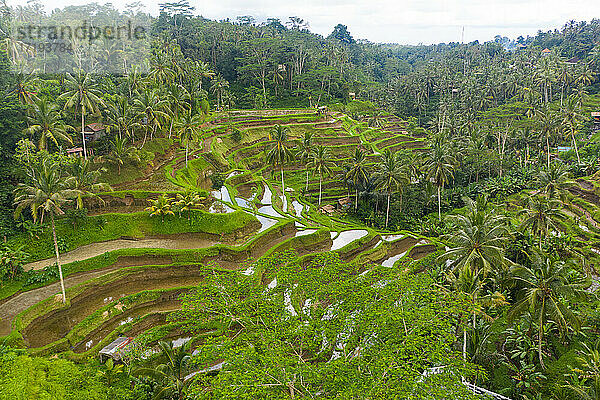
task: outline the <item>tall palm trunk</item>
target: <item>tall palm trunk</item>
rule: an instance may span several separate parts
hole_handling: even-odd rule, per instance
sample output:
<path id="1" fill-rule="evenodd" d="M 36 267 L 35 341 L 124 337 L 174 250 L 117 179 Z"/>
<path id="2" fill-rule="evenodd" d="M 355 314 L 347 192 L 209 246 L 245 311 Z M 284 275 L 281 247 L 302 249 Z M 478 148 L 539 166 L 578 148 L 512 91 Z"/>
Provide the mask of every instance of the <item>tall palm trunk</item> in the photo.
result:
<path id="1" fill-rule="evenodd" d="M 463 329 L 463 360 L 467 361 L 466 360 L 466 352 L 467 340 L 467 336 L 466 323 Z"/>
<path id="2" fill-rule="evenodd" d="M 322 195 L 322 173 L 320 173 L 319 176 L 319 203 L 318 201 L 319 206 L 321 205 Z"/>
<path id="3" fill-rule="evenodd" d="M 285 189 L 284 180 L 283 165 L 281 165 L 280 169 L 281 175 L 282 193 L 283 196 L 285 196 Z"/>
<path id="4" fill-rule="evenodd" d="M 62 298 L 63 304 L 66 303 L 66 297 L 62 269 L 57 241 L 57 237 L 56 233 L 55 226 L 54 212 L 50 211 L 53 237 L 55 253 L 58 267 L 60 281 L 62 294 Z"/>
<path id="5" fill-rule="evenodd" d="M 549 140 L 549 136 L 546 136 L 547 154 L 547 164 L 548 170 L 550 167 L 550 151 Z"/>
<path id="6" fill-rule="evenodd" d="M 87 153 L 85 137 L 85 119 L 84 115 L 85 115 L 84 107 L 82 107 L 81 120 L 81 131 L 83 147 L 84 159 L 87 160 Z"/>
<path id="7" fill-rule="evenodd" d="M 538 334 L 538 355 L 540 363 L 540 367 L 541 366 L 544 371 L 545 369 L 545 365 L 543 361 L 542 345 L 543 337 L 543 328 L 542 319 L 540 316 L 540 322 Z M 544 304 L 542 304 L 542 307 L 544 307 Z"/>
<path id="8" fill-rule="evenodd" d="M 188 158 L 189 140 L 186 140 L 186 144 L 185 159 L 185 163 L 187 169 L 188 166 Z"/>
<path id="9" fill-rule="evenodd" d="M 309 170 L 310 169 L 306 168 L 306 176 L 305 193 L 309 192 L 308 191 L 309 179 Z"/>
<path id="10" fill-rule="evenodd" d="M 390 204 L 391 192 L 392 191 L 388 192 L 387 201 L 386 218 L 385 227 L 387 230 L 389 218 L 389 212 Z"/>
<path id="11" fill-rule="evenodd" d="M 581 164 L 580 157 L 578 150 L 577 144 L 575 138 L 575 133 L 573 129 L 571 133 L 572 138 L 572 142 L 575 149 L 578 162 L 578 164 Z"/>
<path id="12" fill-rule="evenodd" d="M 438 212 L 439 220 L 441 223 L 441 185 L 438 185 L 437 188 L 438 206 Z"/>
<path id="13" fill-rule="evenodd" d="M 355 197 L 355 210 L 357 210 L 358 202 L 358 188 L 356 188 Z"/>

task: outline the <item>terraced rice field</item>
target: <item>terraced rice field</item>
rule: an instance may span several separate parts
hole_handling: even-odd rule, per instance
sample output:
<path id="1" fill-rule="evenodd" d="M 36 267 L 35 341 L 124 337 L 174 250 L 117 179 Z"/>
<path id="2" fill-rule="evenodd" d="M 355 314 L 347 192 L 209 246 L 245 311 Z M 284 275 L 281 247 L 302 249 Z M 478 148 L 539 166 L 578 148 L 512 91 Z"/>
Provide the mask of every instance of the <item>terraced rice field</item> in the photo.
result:
<path id="1" fill-rule="evenodd" d="M 314 202 L 318 193 L 318 177 L 310 175 L 306 196 L 299 196 L 304 187 L 306 176 L 304 167 L 298 163 L 286 169 L 284 176 L 289 185 L 283 193 L 279 178 L 263 160 L 269 137 L 269 129 L 277 123 L 290 127 L 290 141 L 299 140 L 306 130 L 314 133 L 316 143 L 329 146 L 339 166 L 358 146 L 370 152 L 373 158 L 384 149 L 417 148 L 424 146 L 421 139 L 409 136 L 403 121 L 389 116 L 382 128 L 347 129 L 341 114 L 319 116 L 309 110 L 267 110 L 263 111 L 233 111 L 216 119 L 204 129 L 202 145 L 192 151 L 186 168 L 182 149 L 171 148 L 144 177 L 118 184 L 118 190 L 143 189 L 145 182 L 167 183 L 179 189 L 211 190 L 210 175 L 218 170 L 226 177 L 222 189 L 212 191 L 206 206 L 207 212 L 228 214 L 238 209 L 255 217 L 255 222 L 226 236 L 206 233 L 186 233 L 169 236 L 118 239 L 87 244 L 61 255 L 63 262 L 72 265 L 84 262 L 91 265 L 87 270 L 71 274 L 66 279 L 68 303 L 64 305 L 54 297 L 60 290 L 56 282 L 28 291 L 22 292 L 0 302 L 0 334 L 21 342 L 37 354 L 62 353 L 81 356 L 95 355 L 100 348 L 119 334 L 135 336 L 168 324 L 166 315 L 179 307 L 178 296 L 198 284 L 208 270 L 220 273 L 260 273 L 248 268 L 252 261 L 273 252 L 293 249 L 307 260 L 321 252 L 334 251 L 345 261 L 359 260 L 393 267 L 403 260 L 419 259 L 435 252 L 440 245 L 437 241 L 405 232 L 392 236 L 320 214 Z M 106 208 L 97 206 L 93 212 L 99 216 L 106 211 L 139 211 L 144 202 L 132 198 L 109 203 Z M 333 203 L 348 194 L 334 179 L 328 178 L 323 184 L 325 202 Z M 41 269 L 53 263 L 55 259 L 33 260 L 26 268 Z M 242 140 L 235 142 L 228 131 L 233 125 L 242 131 Z M 176 327 L 165 330 L 165 335 L 175 335 Z"/>

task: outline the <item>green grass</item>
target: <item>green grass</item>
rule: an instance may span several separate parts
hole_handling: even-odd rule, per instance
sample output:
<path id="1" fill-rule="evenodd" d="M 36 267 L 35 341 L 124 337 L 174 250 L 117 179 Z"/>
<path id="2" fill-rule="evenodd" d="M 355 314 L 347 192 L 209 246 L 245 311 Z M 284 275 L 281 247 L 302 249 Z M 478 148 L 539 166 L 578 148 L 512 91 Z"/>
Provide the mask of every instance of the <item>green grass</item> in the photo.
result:
<path id="1" fill-rule="evenodd" d="M 150 217 L 148 212 L 141 212 L 126 214 L 111 213 L 98 216 L 88 217 L 75 227 L 65 219 L 58 219 L 56 230 L 63 252 L 72 250 L 83 245 L 126 237 L 132 237 L 141 238 L 153 235 L 166 234 L 175 234 L 191 232 L 197 232 L 214 234 L 231 233 L 248 225 L 256 220 L 252 215 L 239 211 L 228 214 L 214 214 L 194 209 L 191 220 L 177 215 L 168 216 L 163 219 L 159 217 Z M 46 221 L 43 233 L 33 241 L 25 232 L 11 237 L 8 241 L 9 245 L 18 246 L 25 245 L 24 249 L 30 256 L 28 262 L 52 257 L 54 253 L 51 228 Z"/>

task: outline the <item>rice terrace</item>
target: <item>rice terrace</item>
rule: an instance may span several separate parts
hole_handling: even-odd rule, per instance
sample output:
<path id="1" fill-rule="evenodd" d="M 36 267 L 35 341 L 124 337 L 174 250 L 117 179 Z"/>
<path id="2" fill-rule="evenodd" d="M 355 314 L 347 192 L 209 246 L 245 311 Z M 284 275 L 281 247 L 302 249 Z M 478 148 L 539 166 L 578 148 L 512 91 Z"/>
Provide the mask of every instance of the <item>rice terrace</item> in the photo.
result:
<path id="1" fill-rule="evenodd" d="M 46 13 L 41 2 L 1 6 L 0 105 L 0 399 L 593 399 L 600 395 L 600 156 L 600 21 L 569 22 L 562 27 L 525 36 L 432 44 L 380 44 L 354 38 L 346 25 L 337 24 L 330 35 L 315 33 L 304 19 L 206 18 L 189 1 L 162 3 L 156 16 L 144 10 L 143 3 L 65 6 Z M 53 36 L 30 27 L 72 27 L 71 37 Z M 139 34 L 116 38 L 111 27 L 129 27 Z"/>

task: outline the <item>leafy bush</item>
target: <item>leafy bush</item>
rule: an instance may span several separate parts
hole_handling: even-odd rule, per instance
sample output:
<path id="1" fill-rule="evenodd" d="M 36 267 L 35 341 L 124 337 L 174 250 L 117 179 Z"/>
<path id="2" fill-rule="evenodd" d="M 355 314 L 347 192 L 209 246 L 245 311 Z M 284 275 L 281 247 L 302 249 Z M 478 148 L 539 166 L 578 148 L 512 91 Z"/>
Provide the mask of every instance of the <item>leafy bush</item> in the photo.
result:
<path id="1" fill-rule="evenodd" d="M 25 287 L 43 284 L 47 282 L 58 280 L 59 276 L 58 265 L 55 263 L 46 267 L 42 270 L 28 272 L 29 276 L 26 280 L 24 285 Z"/>

